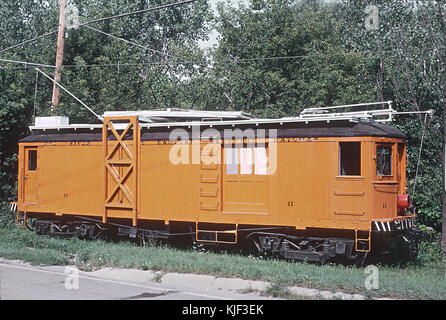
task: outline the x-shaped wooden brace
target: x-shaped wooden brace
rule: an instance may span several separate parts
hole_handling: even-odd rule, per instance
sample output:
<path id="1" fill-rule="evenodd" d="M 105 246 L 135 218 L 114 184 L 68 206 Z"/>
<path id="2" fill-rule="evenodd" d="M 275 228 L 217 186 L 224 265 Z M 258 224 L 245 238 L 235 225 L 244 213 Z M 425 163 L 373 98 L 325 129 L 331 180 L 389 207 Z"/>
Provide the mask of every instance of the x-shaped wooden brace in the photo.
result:
<path id="1" fill-rule="evenodd" d="M 113 191 L 106 199 L 106 205 L 111 203 L 111 201 L 118 191 L 121 190 L 127 199 L 130 203 L 129 208 L 133 208 L 135 198 L 131 191 L 125 183 L 134 168 L 135 155 L 124 140 L 126 133 L 134 126 L 134 122 L 130 121 L 125 129 L 119 134 L 114 127 L 110 120 L 106 120 L 105 127 L 106 125 L 106 130 L 110 129 L 117 142 L 111 151 L 107 153 L 106 158 L 105 164 L 108 172 L 113 178 L 116 183 Z M 120 147 L 125 151 L 128 156 L 130 160 L 129 161 L 123 160 L 115 160 L 111 159 L 116 151 Z M 121 177 L 117 170 L 112 165 L 115 164 L 122 164 L 129 165 L 127 172 Z"/>
<path id="2" fill-rule="evenodd" d="M 125 174 L 121 177 L 119 177 L 119 174 L 114 167 L 110 166 L 107 162 L 106 166 L 108 170 L 108 171 L 114 179 L 117 184 L 114 190 L 107 199 L 105 203 L 110 203 L 112 199 L 119 190 L 121 190 L 127 199 L 132 205 L 134 201 L 134 197 L 130 190 L 125 184 L 125 182 L 129 175 L 133 170 L 133 166 L 130 166 Z"/>
<path id="3" fill-rule="evenodd" d="M 119 146 L 121 146 L 125 152 L 126 152 L 130 159 L 134 160 L 134 156 L 132 152 L 128 147 L 124 140 L 123 140 L 125 135 L 133 125 L 132 121 L 127 125 L 126 129 L 123 131 L 121 135 L 114 129 L 113 125 L 110 125 L 110 120 L 106 125 L 111 131 L 117 140 L 117 143 L 113 149 L 107 156 L 106 160 L 109 161 L 113 154 Z"/>

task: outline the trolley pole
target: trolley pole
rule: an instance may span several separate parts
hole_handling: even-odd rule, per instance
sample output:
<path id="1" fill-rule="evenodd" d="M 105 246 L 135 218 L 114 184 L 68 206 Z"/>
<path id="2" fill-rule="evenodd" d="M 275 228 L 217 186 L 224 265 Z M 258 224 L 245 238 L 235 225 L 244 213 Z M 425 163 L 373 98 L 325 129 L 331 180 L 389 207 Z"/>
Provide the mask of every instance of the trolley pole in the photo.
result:
<path id="1" fill-rule="evenodd" d="M 67 0 L 60 0 L 60 9 L 59 18 L 58 37 L 56 58 L 56 66 L 54 78 L 54 82 L 60 82 L 61 78 L 61 73 L 60 68 L 63 62 L 64 41 L 65 33 L 65 20 L 66 14 Z M 57 114 L 57 108 L 59 101 L 59 90 L 58 86 L 54 83 L 53 88 L 51 114 L 53 116 Z"/>

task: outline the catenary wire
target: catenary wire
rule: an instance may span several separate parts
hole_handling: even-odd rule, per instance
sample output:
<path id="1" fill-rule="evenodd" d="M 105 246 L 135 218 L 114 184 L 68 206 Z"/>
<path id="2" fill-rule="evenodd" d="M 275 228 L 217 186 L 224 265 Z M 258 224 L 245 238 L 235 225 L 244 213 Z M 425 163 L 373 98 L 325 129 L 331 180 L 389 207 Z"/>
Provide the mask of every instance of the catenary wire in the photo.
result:
<path id="1" fill-rule="evenodd" d="M 132 45 L 155 53 L 164 54 L 163 52 L 153 49 L 150 48 L 122 38 L 116 36 L 105 32 L 101 30 L 97 29 L 87 25 L 85 27 L 94 31 L 110 37 L 115 39 Z"/>
<path id="2" fill-rule="evenodd" d="M 347 55 L 362 55 L 369 54 L 366 52 L 343 52 L 345 53 L 331 54 L 324 54 L 293 56 L 264 57 L 252 58 L 232 59 L 222 60 L 225 62 L 230 62 L 235 63 L 242 62 L 257 61 L 268 60 L 291 59 L 302 59 L 320 57 L 327 57 Z M 163 65 L 169 62 L 157 62 L 123 63 L 117 62 L 119 63 L 101 64 L 91 64 L 69 65 L 63 65 L 59 68 L 71 68 L 94 67 L 105 67 L 128 66 L 156 65 Z M 0 61 L 3 61 L 11 63 L 15 63 L 24 64 L 32 66 L 48 67 L 52 68 L 56 68 L 56 66 L 27 62 L 15 61 L 0 59 Z M 193 63 L 192 61 L 183 60 L 186 62 Z M 1 68 L 5 69 L 9 67 L 0 67 Z"/>
<path id="3" fill-rule="evenodd" d="M 240 58 L 227 58 L 221 61 L 229 63 L 239 63 L 257 61 L 282 60 L 303 59 L 307 59 L 325 57 L 331 57 L 349 55 L 363 55 L 361 56 L 370 55 L 374 56 L 375 52 L 371 51 L 355 52 L 357 51 L 351 51 L 349 52 L 345 52 L 325 54 L 296 55 L 290 56 L 278 56 L 264 57 Z M 70 65 L 64 65 L 60 68 L 71 68 L 94 67 L 105 67 L 128 66 L 158 65 L 168 64 L 167 60 L 165 62 L 142 62 L 136 63 L 120 62 L 116 63 L 104 64 L 92 64 Z M 0 62 L 3 61 L 3 62 L 21 64 L 32 66 L 38 66 L 43 67 L 56 68 L 56 66 L 29 62 L 18 61 L 3 59 L 0 58 Z M 124 39 L 120 38 L 119 39 L 141 47 L 145 49 L 148 49 L 140 45 Z M 0 66 L 0 70 L 3 69 L 14 69 L 18 67 Z M 185 62 L 194 63 L 190 61 L 182 60 Z M 432 51 L 436 48 L 431 48 Z M 117 38 L 119 38 L 115 36 L 109 35 Z M 101 33 L 105 33 L 99 30 Z M 154 51 L 154 49 L 150 49 L 150 50 Z M 163 53 L 158 51 L 156 52 Z"/>
<path id="4" fill-rule="evenodd" d="M 21 64 L 29 66 L 38 67 L 43 67 L 56 68 L 56 66 L 49 65 L 37 63 L 28 62 L 20 61 L 5 59 L 0 58 L 1 63 L 2 62 L 18 64 Z"/>
<path id="5" fill-rule="evenodd" d="M 97 114 L 89 107 L 83 102 L 69 91 L 61 85 L 55 81 L 50 77 L 39 69 L 37 68 L 35 68 L 35 69 L 51 81 L 62 89 L 66 92 L 77 101 L 87 109 L 93 114 L 100 120 L 103 121 L 103 118 Z"/>
<path id="6" fill-rule="evenodd" d="M 100 22 L 132 15 L 137 14 L 158 10 L 174 6 L 182 5 L 196 1 L 197 0 L 186 0 L 183 1 L 167 4 L 149 8 L 131 12 L 121 14 L 113 16 L 101 18 L 94 19 L 86 22 L 73 25 L 67 27 L 67 29 L 75 28 L 88 25 L 89 24 Z M 37 40 L 50 35 L 57 33 L 58 29 L 33 38 L 22 42 L 12 46 L 0 50 L 0 54 L 11 49 L 19 47 L 23 45 Z"/>
<path id="7" fill-rule="evenodd" d="M 37 97 L 38 87 L 38 81 L 39 73 L 36 69 L 35 87 L 34 98 L 34 99 L 33 117 L 35 118 L 36 114 Z"/>
<path id="8" fill-rule="evenodd" d="M 189 63 L 193 63 L 193 62 L 186 60 L 181 59 L 158 50 L 153 49 L 146 46 L 143 46 L 134 42 L 118 37 L 112 34 L 107 33 L 103 31 L 92 27 L 87 25 L 85 27 L 90 29 L 101 34 L 108 36 L 112 38 L 132 45 L 143 49 L 149 51 L 170 57 L 183 62 Z M 118 64 L 121 65 L 123 64 Z"/>
<path id="9" fill-rule="evenodd" d="M 67 27 L 67 29 L 80 27 L 83 26 L 90 24 L 109 20 L 117 18 L 125 17 L 126 16 L 154 11 L 170 7 L 175 6 L 181 5 L 197 1 L 195 0 L 186 0 L 184 1 L 183 1 L 167 4 L 140 10 L 132 12 L 126 13 L 121 14 L 113 16 L 101 18 L 99 18 L 82 23 L 77 24 L 70 26 Z"/>
<path id="10" fill-rule="evenodd" d="M 22 42 L 9 47 L 5 48 L 1 50 L 0 49 L 0 53 L 2 53 L 11 49 L 22 46 L 26 44 L 37 40 L 50 35 L 55 34 L 59 31 L 58 30 L 54 30 L 52 31 L 39 36 L 33 38 Z"/>

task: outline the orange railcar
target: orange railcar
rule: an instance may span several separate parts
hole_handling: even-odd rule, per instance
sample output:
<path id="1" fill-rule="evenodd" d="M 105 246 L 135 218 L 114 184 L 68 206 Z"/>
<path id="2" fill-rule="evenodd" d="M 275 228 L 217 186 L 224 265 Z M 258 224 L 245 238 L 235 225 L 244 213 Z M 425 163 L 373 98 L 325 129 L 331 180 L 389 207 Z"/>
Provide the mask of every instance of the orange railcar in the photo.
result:
<path id="1" fill-rule="evenodd" d="M 394 238 L 407 238 L 414 233 L 415 215 L 409 213 L 410 202 L 406 194 L 406 136 L 392 127 L 372 121 L 354 120 L 341 117 L 333 121 L 324 118 L 267 120 L 261 119 L 200 119 L 203 121 L 149 122 L 141 113 L 105 116 L 103 125 L 68 125 L 32 127 L 32 134 L 19 142 L 18 200 L 17 211 L 27 219 L 34 218 L 33 227 L 39 234 L 68 234 L 91 239 L 106 231 L 133 237 L 193 237 L 194 241 L 212 244 L 238 245 L 251 242 L 258 251 L 278 254 L 288 258 L 322 261 L 338 257 L 353 259 L 369 252 L 382 251 Z"/>

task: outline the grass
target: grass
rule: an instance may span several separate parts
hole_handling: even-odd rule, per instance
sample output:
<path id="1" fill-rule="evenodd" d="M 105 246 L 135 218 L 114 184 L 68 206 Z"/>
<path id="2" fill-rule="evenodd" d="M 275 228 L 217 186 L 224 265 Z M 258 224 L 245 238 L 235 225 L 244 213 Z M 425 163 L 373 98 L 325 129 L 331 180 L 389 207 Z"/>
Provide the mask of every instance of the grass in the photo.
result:
<path id="1" fill-rule="evenodd" d="M 438 248 L 430 243 L 422 244 L 418 262 L 404 267 L 379 265 L 379 289 L 368 291 L 365 287 L 365 280 L 368 275 L 363 268 L 330 264 L 320 265 L 286 261 L 279 259 L 262 259 L 234 254 L 226 254 L 179 249 L 166 246 L 138 246 L 127 241 L 118 242 L 86 241 L 75 238 L 67 239 L 51 238 L 47 236 L 38 236 L 26 229 L 18 229 L 0 219 L 0 257 L 23 260 L 34 264 L 57 265 L 74 265 L 84 270 L 95 270 L 105 266 L 156 270 L 164 272 L 173 272 L 206 274 L 224 277 L 236 277 L 255 280 L 270 281 L 272 285 L 267 294 L 288 298 L 292 298 L 286 288 L 288 286 L 302 286 L 311 288 L 362 294 L 368 296 L 376 296 L 410 299 L 430 299 L 441 300 L 446 299 L 446 280 L 444 276 L 444 266 L 438 257 Z"/>

